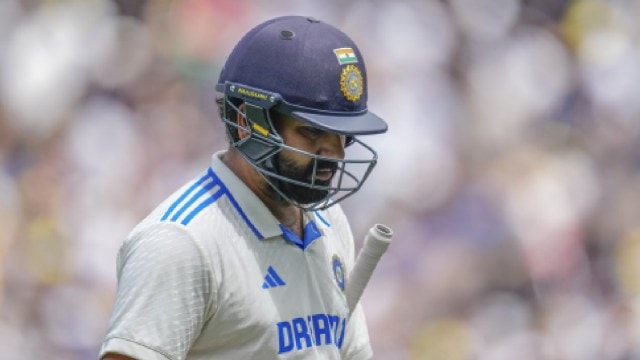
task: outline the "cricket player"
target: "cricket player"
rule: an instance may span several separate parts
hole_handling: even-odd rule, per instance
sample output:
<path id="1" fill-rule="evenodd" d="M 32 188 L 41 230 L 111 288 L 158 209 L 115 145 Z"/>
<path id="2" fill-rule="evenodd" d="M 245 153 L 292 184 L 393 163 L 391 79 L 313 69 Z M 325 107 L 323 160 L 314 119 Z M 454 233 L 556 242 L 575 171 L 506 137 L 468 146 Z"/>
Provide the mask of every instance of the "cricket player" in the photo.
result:
<path id="1" fill-rule="evenodd" d="M 349 224 L 338 202 L 359 190 L 377 161 L 377 153 L 356 136 L 386 132 L 387 123 L 367 109 L 367 79 L 363 57 L 353 41 L 337 28 L 312 18 L 290 16 L 271 19 L 253 28 L 239 41 L 228 58 L 217 83 L 219 111 L 228 135 L 230 148 L 213 154 L 210 167 L 170 196 L 135 227 L 121 247 L 117 260 L 118 288 L 109 327 L 100 352 L 101 359 L 369 359 L 373 356 L 363 312 L 359 305 L 350 316 L 345 294 L 347 275 L 354 265 L 354 243 Z"/>

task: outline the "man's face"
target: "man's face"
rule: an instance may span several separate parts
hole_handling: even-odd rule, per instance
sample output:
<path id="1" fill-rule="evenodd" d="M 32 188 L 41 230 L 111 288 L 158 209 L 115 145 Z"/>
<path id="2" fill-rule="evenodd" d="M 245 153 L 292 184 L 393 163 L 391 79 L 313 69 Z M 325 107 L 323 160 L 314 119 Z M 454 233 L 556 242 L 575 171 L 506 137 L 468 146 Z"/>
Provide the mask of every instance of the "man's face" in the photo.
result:
<path id="1" fill-rule="evenodd" d="M 322 187 L 329 186 L 338 167 L 337 162 L 310 158 L 308 155 L 285 149 L 278 154 L 275 164 L 277 172 L 282 176 L 310 185 L 308 186 L 298 185 L 283 181 L 280 182 L 280 188 L 285 195 L 300 204 L 310 204 L 323 200 L 328 194 L 330 190 L 313 188 L 311 184 Z M 279 116 L 277 128 L 285 143 L 294 148 L 313 154 L 328 158 L 339 160 L 344 159 L 344 151 L 345 137 L 323 131 L 290 117 Z"/>

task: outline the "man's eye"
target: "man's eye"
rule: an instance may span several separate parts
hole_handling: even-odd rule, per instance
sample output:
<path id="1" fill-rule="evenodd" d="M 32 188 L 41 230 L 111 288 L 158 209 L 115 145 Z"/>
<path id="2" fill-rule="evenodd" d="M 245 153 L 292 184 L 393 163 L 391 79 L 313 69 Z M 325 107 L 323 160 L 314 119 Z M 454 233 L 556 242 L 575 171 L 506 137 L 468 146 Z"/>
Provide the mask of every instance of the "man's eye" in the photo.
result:
<path id="1" fill-rule="evenodd" d="M 316 128 L 310 127 L 304 127 L 300 129 L 300 130 L 303 135 L 312 138 L 317 138 L 321 136 L 325 133 L 324 131 Z"/>

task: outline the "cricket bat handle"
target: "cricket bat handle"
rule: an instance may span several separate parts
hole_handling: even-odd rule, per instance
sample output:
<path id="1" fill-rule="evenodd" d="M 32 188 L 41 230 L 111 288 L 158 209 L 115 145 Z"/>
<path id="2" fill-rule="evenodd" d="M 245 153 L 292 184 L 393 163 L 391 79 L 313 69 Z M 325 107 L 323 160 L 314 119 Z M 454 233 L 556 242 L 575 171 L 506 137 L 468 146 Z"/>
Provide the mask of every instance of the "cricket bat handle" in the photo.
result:
<path id="1" fill-rule="evenodd" d="M 366 235 L 362 248 L 355 262 L 355 264 L 347 279 L 347 285 L 346 296 L 349 309 L 349 315 L 351 315 L 359 301 L 382 255 L 385 253 L 391 242 L 393 231 L 387 226 L 380 224 L 376 224 L 370 228 Z"/>

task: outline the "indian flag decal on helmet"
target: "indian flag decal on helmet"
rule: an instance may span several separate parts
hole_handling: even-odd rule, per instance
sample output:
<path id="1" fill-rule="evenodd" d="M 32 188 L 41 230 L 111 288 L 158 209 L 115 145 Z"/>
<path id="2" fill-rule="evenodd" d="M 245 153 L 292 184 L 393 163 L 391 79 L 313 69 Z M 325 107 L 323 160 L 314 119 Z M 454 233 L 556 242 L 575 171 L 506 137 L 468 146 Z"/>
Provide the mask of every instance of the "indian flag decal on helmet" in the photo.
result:
<path id="1" fill-rule="evenodd" d="M 339 63 L 341 65 L 349 64 L 358 62 L 358 60 L 352 48 L 337 48 L 339 49 L 334 49 L 334 53 L 335 53 Z"/>

